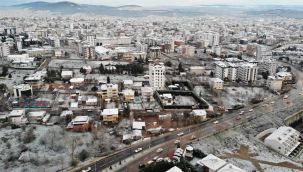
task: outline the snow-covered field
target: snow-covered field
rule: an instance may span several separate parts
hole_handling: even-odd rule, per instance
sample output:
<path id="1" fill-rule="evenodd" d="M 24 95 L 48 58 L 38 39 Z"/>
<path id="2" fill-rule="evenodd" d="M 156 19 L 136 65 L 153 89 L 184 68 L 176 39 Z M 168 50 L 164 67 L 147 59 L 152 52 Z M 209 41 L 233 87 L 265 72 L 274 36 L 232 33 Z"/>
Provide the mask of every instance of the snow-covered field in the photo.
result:
<path id="1" fill-rule="evenodd" d="M 194 89 L 197 94 L 203 96 L 201 97 L 207 98 L 207 97 L 219 103 L 222 103 L 227 109 L 230 108 L 235 105 L 246 105 L 250 103 L 250 101 L 254 98 L 260 99 L 266 97 L 270 97 L 274 96 L 273 94 L 263 88 L 255 87 L 225 87 L 223 91 L 217 95 L 213 95 L 209 90 L 207 90 L 201 86 L 198 86 L 194 88 Z"/>
<path id="2" fill-rule="evenodd" d="M 75 133 L 66 131 L 59 126 L 48 126 L 32 125 L 25 128 L 12 129 L 10 128 L 0 128 L 0 150 L 1 154 L 0 161 L 0 172 L 19 172 L 23 171 L 38 172 L 42 171 L 51 172 L 59 170 L 63 167 L 64 169 L 70 167 L 72 148 L 75 144 L 74 157 L 78 159 L 80 151 L 85 150 L 89 153 L 89 157 L 93 157 L 114 149 L 119 149 L 123 147 L 114 137 L 106 133 L 103 129 L 98 132 Z M 29 143 L 26 143 L 26 136 L 32 126 L 35 139 Z M 105 142 L 105 140 L 110 140 L 111 143 Z"/>

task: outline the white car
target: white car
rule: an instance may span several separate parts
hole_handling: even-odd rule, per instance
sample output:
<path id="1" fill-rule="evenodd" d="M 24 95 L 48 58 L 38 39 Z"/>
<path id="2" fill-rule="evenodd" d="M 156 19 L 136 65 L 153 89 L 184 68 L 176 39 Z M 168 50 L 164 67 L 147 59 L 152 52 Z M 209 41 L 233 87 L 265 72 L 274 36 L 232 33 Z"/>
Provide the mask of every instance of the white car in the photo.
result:
<path id="1" fill-rule="evenodd" d="M 271 104 L 274 104 L 276 102 L 272 101 Z"/>
<path id="2" fill-rule="evenodd" d="M 182 132 L 180 133 L 178 133 L 177 136 L 181 136 L 185 134 Z"/>
<path id="3" fill-rule="evenodd" d="M 137 148 L 135 151 L 135 153 L 137 153 L 143 150 L 141 149 L 143 148 Z"/>
<path id="4" fill-rule="evenodd" d="M 217 124 L 219 123 L 219 121 L 215 121 L 212 123 Z"/>
<path id="5" fill-rule="evenodd" d="M 163 151 L 162 147 L 161 149 L 160 147 L 159 150 L 158 148 L 156 152 L 159 153 Z"/>
<path id="6" fill-rule="evenodd" d="M 164 161 L 163 160 L 163 158 L 159 158 L 155 161 L 158 162 Z"/>
<path id="7" fill-rule="evenodd" d="M 156 161 L 159 157 L 160 156 L 155 156 L 153 159 L 153 161 Z"/>
<path id="8" fill-rule="evenodd" d="M 82 172 L 90 172 L 91 171 L 91 167 L 89 167 L 85 170 L 82 170 Z"/>
<path id="9" fill-rule="evenodd" d="M 180 140 L 175 140 L 174 143 L 176 144 L 180 143 Z"/>
<path id="10" fill-rule="evenodd" d="M 250 109 L 249 112 L 253 112 L 253 109 Z"/>

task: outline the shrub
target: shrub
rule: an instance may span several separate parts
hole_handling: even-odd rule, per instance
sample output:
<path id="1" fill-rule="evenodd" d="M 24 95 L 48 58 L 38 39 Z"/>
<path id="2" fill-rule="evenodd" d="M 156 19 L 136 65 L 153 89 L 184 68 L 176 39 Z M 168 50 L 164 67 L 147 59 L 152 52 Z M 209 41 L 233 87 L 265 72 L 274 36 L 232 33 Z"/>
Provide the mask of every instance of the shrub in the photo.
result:
<path id="1" fill-rule="evenodd" d="M 77 166 L 78 162 L 76 159 L 72 159 L 70 162 L 70 166 L 74 167 Z"/>
<path id="2" fill-rule="evenodd" d="M 30 143 L 35 140 L 36 137 L 34 133 L 33 128 L 31 128 L 28 130 L 27 131 L 24 136 L 22 141 L 24 142 L 22 143 L 28 144 L 26 143 Z"/>
<path id="3" fill-rule="evenodd" d="M 84 148 L 79 154 L 78 156 L 80 161 L 83 161 L 89 157 L 89 154 Z"/>

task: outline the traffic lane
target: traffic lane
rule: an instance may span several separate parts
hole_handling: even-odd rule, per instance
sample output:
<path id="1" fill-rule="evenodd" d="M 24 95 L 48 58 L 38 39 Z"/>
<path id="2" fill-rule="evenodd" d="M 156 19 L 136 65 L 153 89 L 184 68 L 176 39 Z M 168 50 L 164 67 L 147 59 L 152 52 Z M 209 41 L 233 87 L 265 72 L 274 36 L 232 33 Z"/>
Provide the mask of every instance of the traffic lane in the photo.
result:
<path id="1" fill-rule="evenodd" d="M 173 142 L 174 141 L 171 141 L 164 143 L 164 145 L 161 145 L 159 148 L 154 148 L 154 150 L 147 154 L 142 158 L 135 160 L 131 163 L 130 163 L 126 166 L 119 170 L 118 172 L 127 172 L 125 171 L 138 172 L 139 170 L 139 165 L 142 164 L 147 164 L 149 160 L 150 161 L 156 156 L 158 156 L 162 158 L 168 157 L 170 153 L 174 152 L 177 147 Z M 155 150 L 159 150 L 157 149 L 162 148 L 163 150 L 162 152 L 158 152 Z"/>

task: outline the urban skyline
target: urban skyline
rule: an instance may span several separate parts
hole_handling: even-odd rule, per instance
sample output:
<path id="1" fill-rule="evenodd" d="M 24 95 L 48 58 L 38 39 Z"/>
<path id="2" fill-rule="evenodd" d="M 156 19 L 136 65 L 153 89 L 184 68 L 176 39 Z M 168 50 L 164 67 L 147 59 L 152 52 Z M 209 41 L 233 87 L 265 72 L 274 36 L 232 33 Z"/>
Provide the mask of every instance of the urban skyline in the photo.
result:
<path id="1" fill-rule="evenodd" d="M 255 5 L 303 5 L 303 2 L 300 0 L 294 0 L 290 1 L 284 0 L 254 0 L 250 1 L 242 0 L 211 0 L 213 1 L 205 0 L 170 0 L 166 1 L 158 0 L 69 0 L 69 2 L 72 2 L 81 4 L 102 5 L 118 6 L 125 5 L 131 5 L 152 6 L 181 6 L 202 5 L 248 5 L 246 6 Z M 1 0 L 2 5 L 6 6 L 19 4 L 24 3 L 36 2 L 39 0 Z M 60 2 L 63 0 L 43 0 L 41 1 L 48 2 Z"/>

